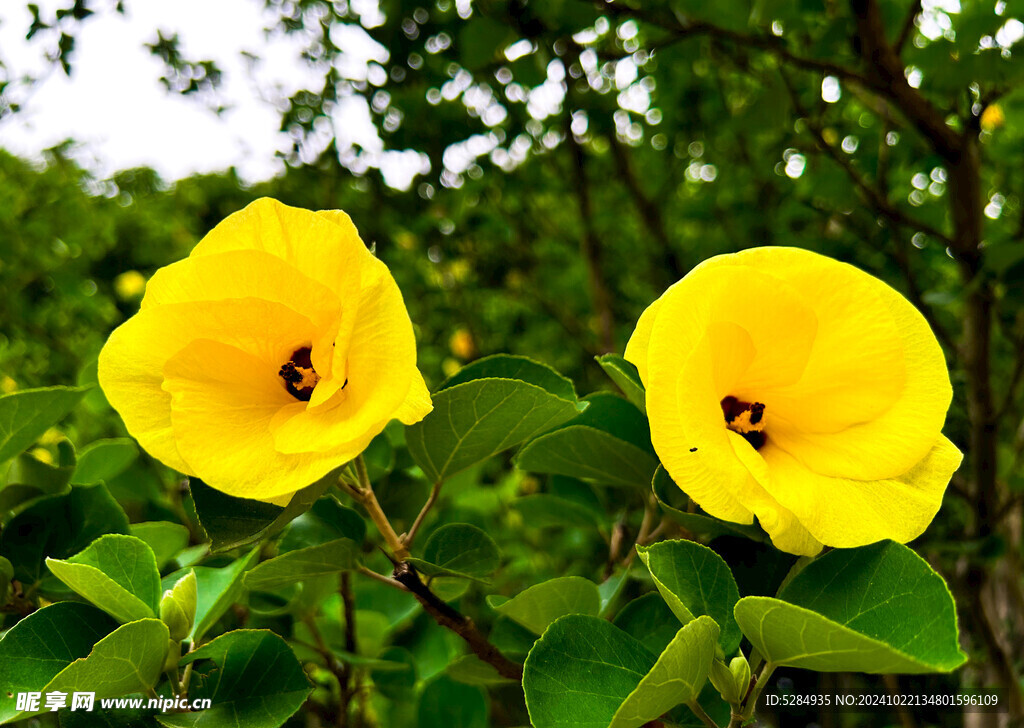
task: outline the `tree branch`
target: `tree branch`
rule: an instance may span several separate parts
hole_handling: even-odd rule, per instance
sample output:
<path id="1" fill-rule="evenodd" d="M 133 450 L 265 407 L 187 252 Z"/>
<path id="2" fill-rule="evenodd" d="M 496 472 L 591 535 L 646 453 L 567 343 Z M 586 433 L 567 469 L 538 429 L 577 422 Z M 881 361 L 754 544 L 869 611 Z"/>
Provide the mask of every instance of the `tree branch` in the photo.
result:
<path id="1" fill-rule="evenodd" d="M 480 633 L 471 619 L 456 610 L 435 595 L 420 579 L 414 567 L 407 562 L 401 562 L 395 566 L 393 578 L 413 593 L 424 608 L 439 625 L 451 630 L 460 636 L 480 659 L 494 667 L 500 675 L 518 682 L 522 682 L 523 674 L 522 666 L 508 659 Z"/>
<path id="2" fill-rule="evenodd" d="M 932 226 L 902 212 L 885 198 L 880 191 L 866 181 L 848 158 L 825 140 L 822 128 L 811 116 L 800 100 L 785 70 L 780 69 L 784 84 L 788 91 L 797 114 L 803 118 L 817 145 L 824 152 L 844 171 L 867 202 L 875 208 L 881 215 L 895 224 L 925 233 L 948 246 L 953 242 L 951 238 Z"/>
<path id="3" fill-rule="evenodd" d="M 661 246 L 662 256 L 661 267 L 668 272 L 672 282 L 684 275 L 685 268 L 676 253 L 665 224 L 660 207 L 644 193 L 635 175 L 627 148 L 619 141 L 614 132 L 610 132 L 607 136 L 616 170 L 632 199 L 642 222 L 649 233 Z"/>
<path id="4" fill-rule="evenodd" d="M 915 28 L 915 22 L 917 15 L 921 13 L 922 7 L 921 0 L 913 0 L 906 16 L 902 27 L 893 47 L 896 53 L 900 54 L 904 46 L 911 36 Z"/>
<path id="5" fill-rule="evenodd" d="M 614 352 L 614 319 L 611 308 L 611 301 L 603 273 L 602 255 L 598 237 L 594 228 L 592 205 L 589 183 L 586 172 L 586 158 L 583 150 L 571 129 L 571 114 L 567 113 L 565 119 L 565 130 L 567 145 L 571 156 L 572 174 L 583 232 L 580 242 L 580 249 L 587 270 L 593 306 L 598 320 L 602 353 Z"/>

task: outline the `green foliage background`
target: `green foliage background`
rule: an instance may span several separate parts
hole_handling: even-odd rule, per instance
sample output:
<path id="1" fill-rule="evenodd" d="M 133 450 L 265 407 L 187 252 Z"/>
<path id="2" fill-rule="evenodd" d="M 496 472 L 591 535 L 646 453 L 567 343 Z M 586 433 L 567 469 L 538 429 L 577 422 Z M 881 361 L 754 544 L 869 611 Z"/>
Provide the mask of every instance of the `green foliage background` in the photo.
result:
<path id="1" fill-rule="evenodd" d="M 146 168 L 96 180 L 72 161 L 67 144 L 51 150 L 44 167 L 0 153 L 0 390 L 95 382 L 95 358 L 108 332 L 136 310 L 142 292 L 128 271 L 147 276 L 181 257 L 218 221 L 262 195 L 308 209 L 344 208 L 396 277 L 416 326 L 421 369 L 433 389 L 463 364 L 499 351 L 528 356 L 570 377 L 579 394 L 618 390 L 593 357 L 622 350 L 642 309 L 705 257 L 756 245 L 795 245 L 850 261 L 901 290 L 929 318 L 947 353 L 956 395 L 944 430 L 967 455 L 937 520 L 912 547 L 945 577 L 956 600 L 968 666 L 953 676 L 901 678 L 895 683 L 848 673 L 779 672 L 798 691 L 857 689 L 933 691 L 979 686 L 1008 688 L 1012 714 L 1019 715 L 1024 636 L 1021 546 L 1024 290 L 1021 52 L 997 46 L 998 33 L 1019 10 L 1013 3 L 962 0 L 958 13 L 896 0 L 833 2 L 615 2 L 487 0 L 466 13 L 461 2 L 381 3 L 385 22 L 364 30 L 389 52 L 364 78 L 345 78 L 329 61 L 339 54 L 329 29 L 362 21 L 346 2 L 266 2 L 278 30 L 299 36 L 324 84 L 295 94 L 281 122 L 296 141 L 284 176 L 246 187 L 232 170 L 168 183 Z M 465 645 L 426 616 L 411 597 L 354 575 L 357 646 L 345 645 L 343 600 L 334 585 L 304 592 L 234 593 L 208 636 L 242 628 L 268 628 L 290 640 L 316 688 L 291 726 L 333 720 L 342 701 L 367 726 L 518 726 L 529 722 L 519 688 L 473 665 L 457 670 Z M 526 472 L 503 454 L 449 478 L 425 524 L 419 551 L 441 524 L 476 524 L 496 540 L 501 566 L 490 582 L 439 582 L 503 652 L 523 658 L 535 636 L 485 598 L 510 597 L 554 577 L 579 576 L 598 584 L 616 573 L 643 524 L 648 490 Z M 91 442 L 105 441 L 81 487 L 102 480 L 118 505 L 106 530 L 126 533 L 130 524 L 159 521 L 186 526 L 160 567 L 164 579 L 196 563 L 211 570 L 273 556 L 281 543 L 206 556 L 197 491 L 135 449 L 99 391 L 93 388 L 71 414 L 15 461 L 4 484 L 53 483 L 51 470 L 72 468 L 64 438 L 75 445 L 80 470 Z M 320 123 L 345 96 L 364 96 L 387 148 L 423 153 L 432 169 L 405 191 L 389 188 L 360 148 L 339 151 Z M 431 491 L 396 429 L 368 457 L 380 501 L 399 533 L 410 526 Z M 711 545 L 732 567 L 741 597 L 773 597 L 792 560 L 753 540 L 714 533 Z M 203 98 L 220 80 L 209 60 L 184 58 L 171 37 L 161 34 L 152 49 L 167 64 L 167 88 Z M 76 3 L 71 14 L 36 20 L 38 37 L 73 67 L 73 39 L 88 3 Z M 622 591 L 600 614 L 626 623 L 621 606 L 658 591 L 649 574 L 635 563 Z M 38 595 L 21 579 L 5 596 L 5 629 L 38 607 Z M 367 684 L 370 697 L 339 694 L 338 669 L 325 659 L 319 637 Z M 354 540 L 369 569 L 389 570 L 378 551 L 343 529 L 331 534 Z M 889 725 L 899 715 L 819 716 L 846 725 Z M 564 95 L 545 116 L 527 101 L 543 85 Z M 0 115 L 16 113 L 17 83 L 0 84 Z M 954 712 L 921 712 L 921 723 L 958 726 L 965 719 Z M 299 528 L 283 535 L 295 549 L 326 543 Z M 61 559 L 79 552 L 97 533 L 66 543 Z M 3 504 L 5 530 L 25 506 Z M 892 75 L 880 47 L 895 55 L 901 73 Z M 674 633 L 646 647 L 660 653 Z M 835 82 L 841 95 L 822 99 Z M 323 525 L 310 515 L 305 530 Z"/>

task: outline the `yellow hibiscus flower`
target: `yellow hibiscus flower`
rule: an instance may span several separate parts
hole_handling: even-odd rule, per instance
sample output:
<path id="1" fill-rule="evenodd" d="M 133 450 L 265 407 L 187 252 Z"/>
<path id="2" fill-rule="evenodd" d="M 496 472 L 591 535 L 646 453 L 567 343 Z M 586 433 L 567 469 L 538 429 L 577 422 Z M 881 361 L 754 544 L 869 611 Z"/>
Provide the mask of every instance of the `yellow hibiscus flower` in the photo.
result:
<path id="1" fill-rule="evenodd" d="M 625 358 L 637 366 L 644 385 L 654 447 L 672 479 L 709 514 L 731 522 L 752 523 L 755 516 L 779 549 L 796 554 L 815 555 L 823 546 L 855 547 L 886 539 L 907 542 L 923 532 L 939 508 L 946 485 L 963 456 L 941 431 L 952 393 L 943 352 L 922 315 L 890 286 L 850 265 L 799 248 L 767 247 L 714 257 L 697 266 L 644 311 L 626 348 Z"/>
<path id="2" fill-rule="evenodd" d="M 198 243 L 188 258 L 158 270 L 148 283 L 139 312 L 112 333 L 99 356 L 99 383 L 131 434 L 157 459 L 230 495 L 278 502 L 360 454 L 392 418 L 411 425 L 431 411 L 430 395 L 417 368 L 414 334 L 401 294 L 388 269 L 367 250 L 348 216 L 339 211 L 307 211 L 262 198 L 224 220 Z"/>

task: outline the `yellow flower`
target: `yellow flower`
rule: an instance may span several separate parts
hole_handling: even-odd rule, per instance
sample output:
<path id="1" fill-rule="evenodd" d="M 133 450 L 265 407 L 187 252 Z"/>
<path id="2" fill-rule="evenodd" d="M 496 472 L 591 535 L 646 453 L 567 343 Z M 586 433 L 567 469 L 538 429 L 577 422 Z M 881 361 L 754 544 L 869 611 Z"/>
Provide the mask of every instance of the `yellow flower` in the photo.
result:
<path id="1" fill-rule="evenodd" d="M 412 326 L 399 290 L 387 268 L 366 249 L 348 216 L 339 211 L 310 212 L 263 198 L 225 219 L 197 245 L 188 258 L 158 270 L 149 282 L 139 312 L 111 334 L 99 357 L 99 383 L 131 433 L 153 457 L 230 495 L 278 501 L 358 455 L 392 418 L 414 424 L 432 409 L 429 394 L 416 365 L 416 349 Z"/>
<path id="2" fill-rule="evenodd" d="M 812 556 L 824 545 L 850 548 L 889 538 L 904 543 L 921 534 L 938 511 L 945 487 L 963 456 L 940 432 L 952 395 L 943 352 L 923 317 L 905 298 L 881 281 L 849 265 L 797 248 L 765 247 L 714 257 L 697 266 L 643 312 L 624 356 L 637 367 L 645 387 L 654 448 L 673 480 L 709 514 L 731 522 L 752 523 L 755 516 L 779 549 Z"/>
<path id="3" fill-rule="evenodd" d="M 985 131 L 991 132 L 1005 124 L 1005 115 L 999 104 L 990 104 L 982 113 L 980 119 L 980 127 Z"/>

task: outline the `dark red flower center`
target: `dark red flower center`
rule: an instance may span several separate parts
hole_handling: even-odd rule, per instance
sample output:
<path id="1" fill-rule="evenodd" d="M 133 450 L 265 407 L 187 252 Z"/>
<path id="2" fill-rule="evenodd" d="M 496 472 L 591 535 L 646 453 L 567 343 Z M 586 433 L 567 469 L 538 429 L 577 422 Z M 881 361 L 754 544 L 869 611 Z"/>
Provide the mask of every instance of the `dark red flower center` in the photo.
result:
<path id="1" fill-rule="evenodd" d="M 302 401 L 309 401 L 316 385 L 320 378 L 313 367 L 310 356 L 312 347 L 305 346 L 296 350 L 288 361 L 279 369 L 279 375 L 284 381 L 286 390 L 295 398 Z"/>
<path id="2" fill-rule="evenodd" d="M 764 417 L 765 404 L 757 402 L 752 403 L 743 401 L 731 395 L 720 400 L 727 427 L 744 437 L 755 449 L 759 449 L 765 444 L 767 436 L 764 430 L 765 426 Z"/>

